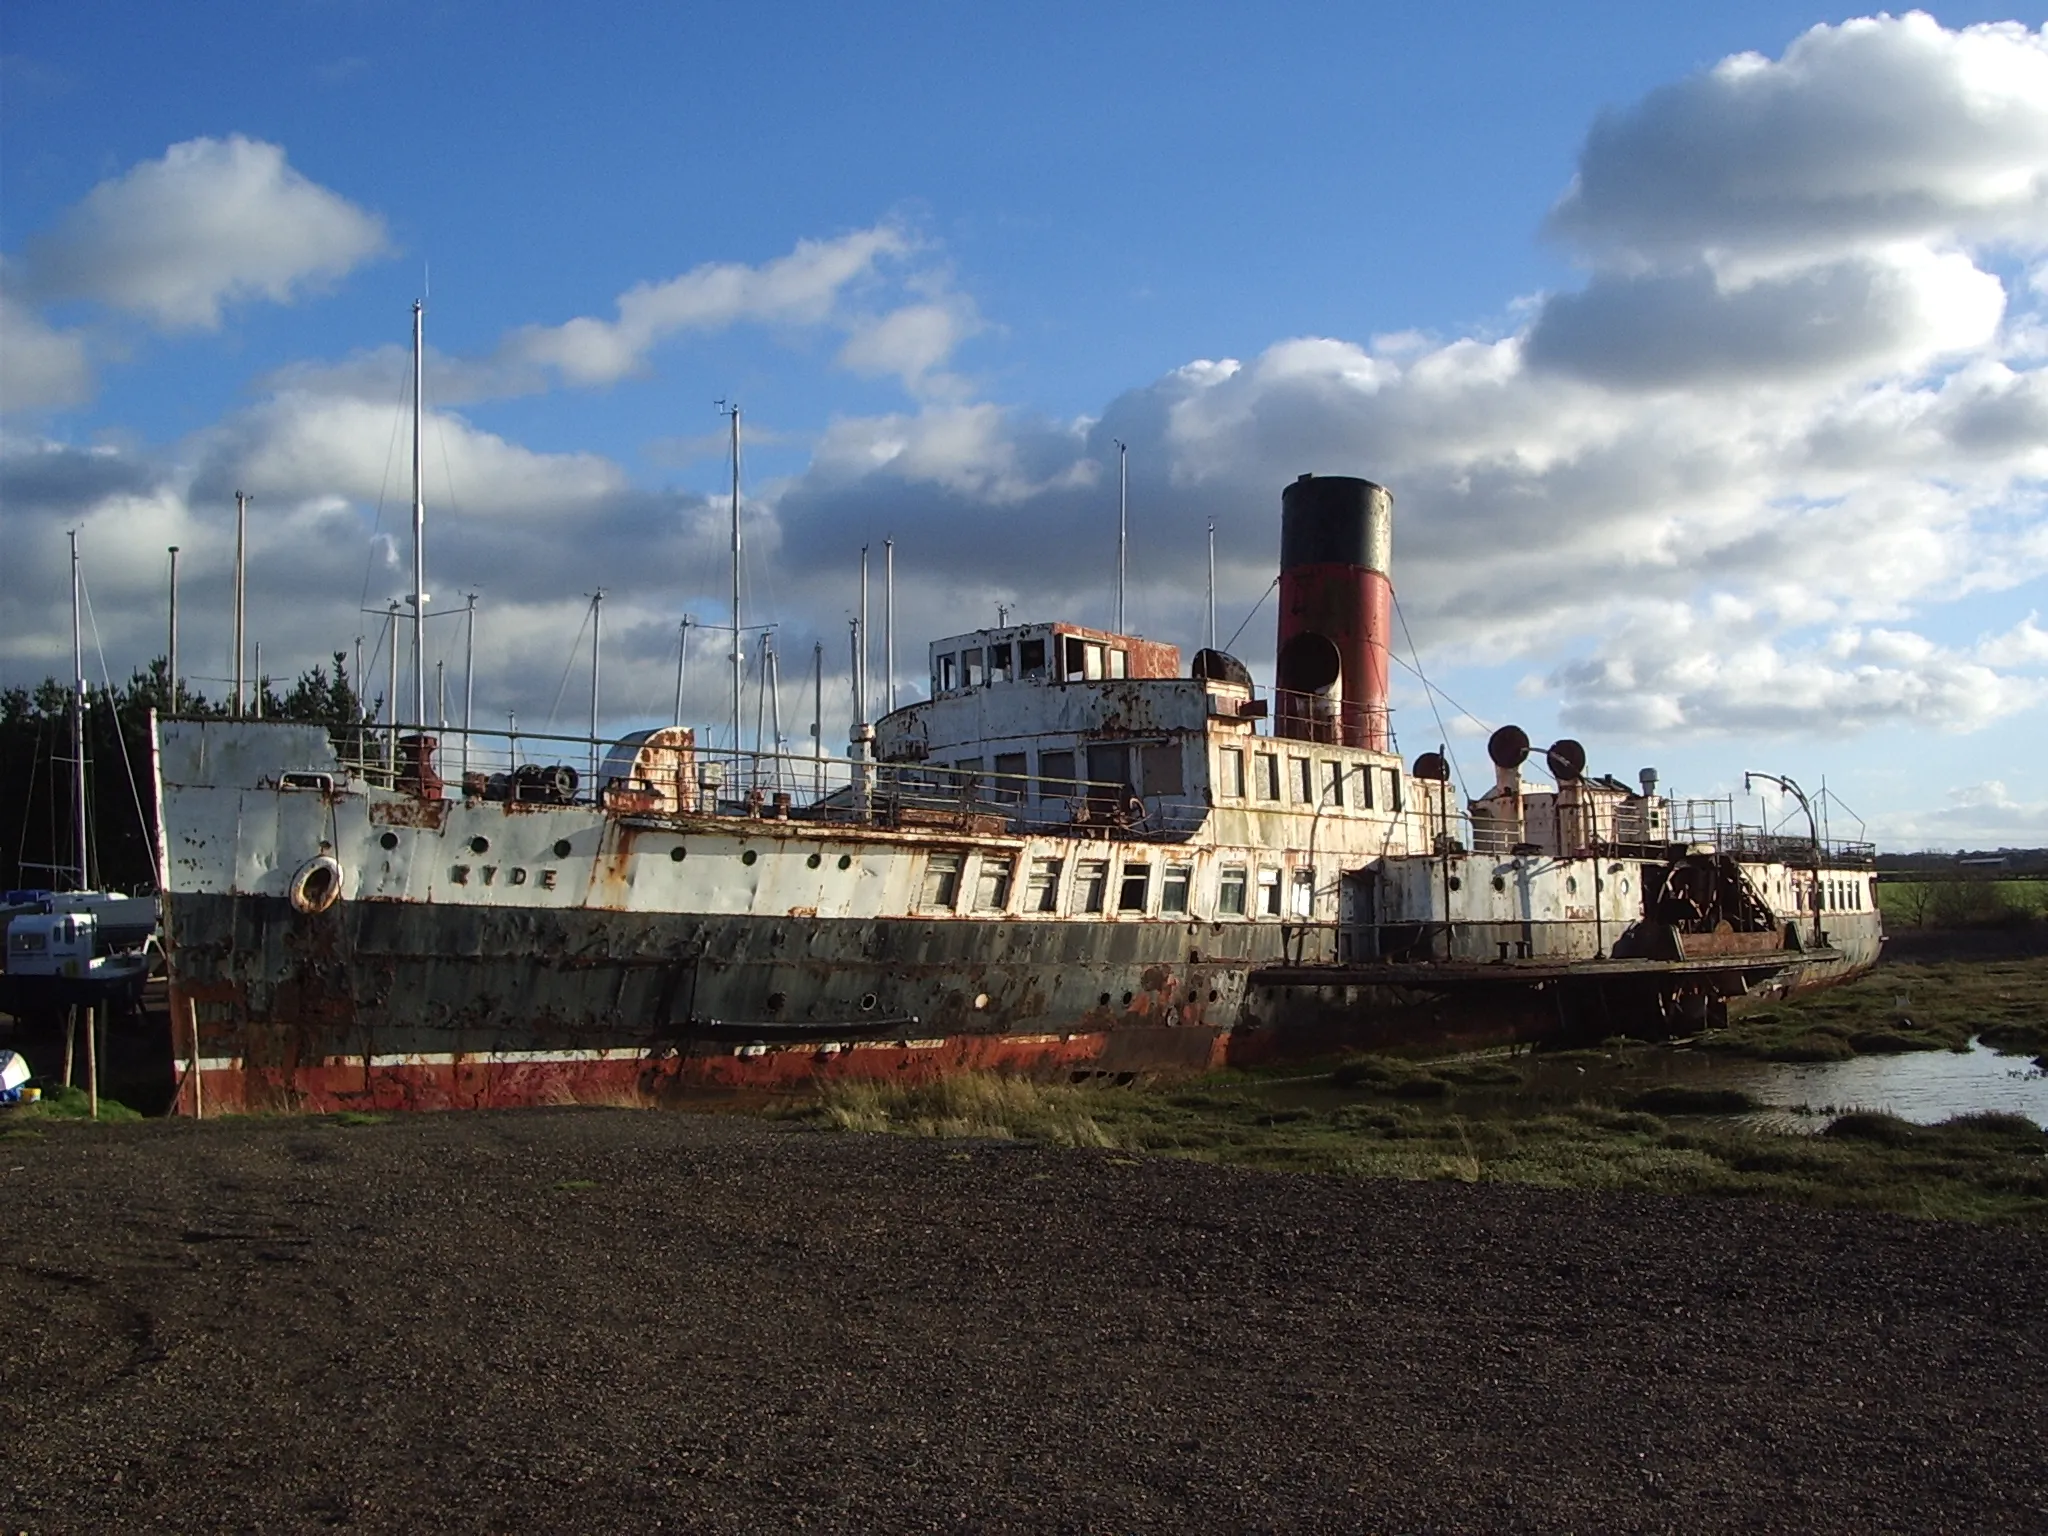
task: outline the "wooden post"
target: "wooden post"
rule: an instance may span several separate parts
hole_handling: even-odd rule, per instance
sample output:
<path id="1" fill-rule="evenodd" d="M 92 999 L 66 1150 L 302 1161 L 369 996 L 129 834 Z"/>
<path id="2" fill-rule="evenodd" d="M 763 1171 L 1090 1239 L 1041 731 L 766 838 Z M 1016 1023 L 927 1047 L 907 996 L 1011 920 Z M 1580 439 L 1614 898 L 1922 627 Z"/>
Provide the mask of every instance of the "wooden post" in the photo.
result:
<path id="1" fill-rule="evenodd" d="M 195 1119 L 204 1119 L 203 1095 L 203 1077 L 201 1068 L 200 1042 L 196 1003 L 188 998 L 185 1003 L 189 1023 L 191 1046 L 191 1077 L 193 1088 L 193 1111 Z"/>
<path id="2" fill-rule="evenodd" d="M 65 1036 L 63 1062 L 62 1085 L 68 1089 L 73 1085 L 73 1073 L 76 1027 L 76 1005 L 67 1005 L 65 1015 Z"/>
<path id="3" fill-rule="evenodd" d="M 89 1005 L 84 1008 L 84 1016 L 86 1044 L 86 1070 L 90 1117 L 96 1120 L 98 1116 L 98 1092 L 96 1035 L 94 1017 L 95 1010 Z"/>

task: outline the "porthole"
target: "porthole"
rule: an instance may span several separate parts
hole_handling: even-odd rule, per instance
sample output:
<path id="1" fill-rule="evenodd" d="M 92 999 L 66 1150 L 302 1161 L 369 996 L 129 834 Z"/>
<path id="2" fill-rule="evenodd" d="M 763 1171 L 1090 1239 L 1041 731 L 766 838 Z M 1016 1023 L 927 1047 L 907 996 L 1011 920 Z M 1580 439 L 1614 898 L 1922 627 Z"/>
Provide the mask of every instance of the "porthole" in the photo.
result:
<path id="1" fill-rule="evenodd" d="M 1631 889 L 1629 879 L 1623 878 L 1620 883 L 1620 890 L 1623 895 L 1627 895 Z"/>
<path id="2" fill-rule="evenodd" d="M 1107 1007 L 1111 1001 L 1111 995 L 1107 992 L 1100 994 L 1099 1001 L 1100 1006 Z"/>
<path id="3" fill-rule="evenodd" d="M 814 869 L 819 868 L 822 862 L 822 854 L 813 851 L 808 857 L 806 862 L 808 867 Z"/>
<path id="4" fill-rule="evenodd" d="M 481 855 L 487 853 L 490 846 L 489 839 L 481 835 L 470 838 L 469 845 L 472 854 Z"/>
<path id="5" fill-rule="evenodd" d="M 876 994 L 870 992 L 862 995 L 858 1006 L 862 1012 L 870 1012 L 874 1010 L 878 1002 Z"/>
<path id="6" fill-rule="evenodd" d="M 683 845 L 679 844 L 672 847 L 669 856 L 673 862 L 682 862 L 686 856 L 686 849 Z"/>
<path id="7" fill-rule="evenodd" d="M 758 850 L 748 849 L 741 854 L 741 864 L 750 866 L 756 863 L 758 859 Z"/>
<path id="8" fill-rule="evenodd" d="M 1134 994 L 1127 990 L 1122 996 L 1122 1000 L 1123 1006 L 1127 1007 L 1132 1003 Z"/>
<path id="9" fill-rule="evenodd" d="M 1575 877 L 1567 877 L 1565 884 L 1566 893 L 1569 895 L 1575 895 L 1578 890 L 1578 883 Z"/>
<path id="10" fill-rule="evenodd" d="M 787 994 L 779 990 L 770 994 L 766 1001 L 767 1012 L 778 1013 L 787 1005 Z"/>
<path id="11" fill-rule="evenodd" d="M 974 999 L 973 1006 L 978 1011 L 986 1010 L 990 1000 L 988 994 L 979 992 Z"/>
<path id="12" fill-rule="evenodd" d="M 386 831 L 379 838 L 380 846 L 387 851 L 395 849 L 398 845 L 399 839 L 395 832 Z"/>
<path id="13" fill-rule="evenodd" d="M 1491 882 L 1493 890 L 1498 893 L 1505 892 L 1507 883 L 1504 876 L 1497 875 L 1493 877 Z"/>
<path id="14" fill-rule="evenodd" d="M 571 843 L 565 839 L 559 839 L 553 845 L 554 855 L 558 858 L 567 858 L 571 852 Z"/>
<path id="15" fill-rule="evenodd" d="M 842 854 L 838 861 L 838 868 L 843 871 L 849 869 L 852 863 L 851 855 Z"/>
<path id="16" fill-rule="evenodd" d="M 1460 877 L 1452 876 L 1447 879 L 1447 888 L 1452 891 L 1459 891 L 1462 887 L 1462 881 Z"/>
<path id="17" fill-rule="evenodd" d="M 1219 995 L 1217 990 L 1212 988 L 1207 992 L 1207 1000 L 1210 1002 L 1217 1002 Z"/>

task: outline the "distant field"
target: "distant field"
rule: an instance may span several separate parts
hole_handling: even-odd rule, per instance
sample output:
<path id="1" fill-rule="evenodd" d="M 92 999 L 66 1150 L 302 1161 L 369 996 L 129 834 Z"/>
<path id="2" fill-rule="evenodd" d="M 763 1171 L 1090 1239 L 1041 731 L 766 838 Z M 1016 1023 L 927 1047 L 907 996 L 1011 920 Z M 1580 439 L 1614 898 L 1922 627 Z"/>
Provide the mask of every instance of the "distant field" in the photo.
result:
<path id="1" fill-rule="evenodd" d="M 1880 881 L 1876 887 L 1878 906 L 1887 924 L 1897 927 L 1942 926 L 1972 926 L 2021 918 L 2048 916 L 2048 880 L 2017 879 L 2009 880 L 1942 880 Z"/>

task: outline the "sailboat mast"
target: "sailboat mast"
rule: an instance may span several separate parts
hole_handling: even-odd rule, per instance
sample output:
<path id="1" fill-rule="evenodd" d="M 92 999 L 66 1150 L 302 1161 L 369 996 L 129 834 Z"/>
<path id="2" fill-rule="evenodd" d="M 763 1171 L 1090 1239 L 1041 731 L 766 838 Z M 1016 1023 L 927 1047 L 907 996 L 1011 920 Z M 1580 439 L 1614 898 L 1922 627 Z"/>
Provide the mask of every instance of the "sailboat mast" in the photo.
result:
<path id="1" fill-rule="evenodd" d="M 413 310 L 413 442 L 412 465 L 413 487 L 413 604 L 414 721 L 416 728 L 423 730 L 427 718 L 424 645 L 424 609 L 425 605 L 422 428 L 423 394 L 423 300 L 416 300 Z"/>
<path id="2" fill-rule="evenodd" d="M 1119 526 L 1118 531 L 1116 601 L 1114 631 L 1120 635 L 1125 632 L 1125 601 L 1127 550 L 1127 445 L 1120 440 L 1115 440 L 1119 453 Z"/>
<path id="3" fill-rule="evenodd" d="M 732 742 L 736 760 L 742 745 L 743 638 L 741 610 L 741 577 L 742 543 L 740 501 L 740 408 L 736 402 L 730 409 L 731 463 L 731 615 L 733 642 L 731 657 L 732 673 Z"/>
<path id="4" fill-rule="evenodd" d="M 233 585 L 233 632 L 234 656 L 232 669 L 234 692 L 232 715 L 237 719 L 242 716 L 244 696 L 245 598 L 246 495 L 239 490 L 235 493 L 237 509 L 235 559 Z"/>
<path id="5" fill-rule="evenodd" d="M 89 852 L 86 792 L 85 737 L 86 684 L 83 667 L 80 604 L 81 581 L 77 530 L 70 530 L 72 632 L 74 663 L 74 692 L 72 718 L 72 757 L 75 822 L 74 831 L 77 859 L 74 888 L 81 891 L 89 888 Z"/>

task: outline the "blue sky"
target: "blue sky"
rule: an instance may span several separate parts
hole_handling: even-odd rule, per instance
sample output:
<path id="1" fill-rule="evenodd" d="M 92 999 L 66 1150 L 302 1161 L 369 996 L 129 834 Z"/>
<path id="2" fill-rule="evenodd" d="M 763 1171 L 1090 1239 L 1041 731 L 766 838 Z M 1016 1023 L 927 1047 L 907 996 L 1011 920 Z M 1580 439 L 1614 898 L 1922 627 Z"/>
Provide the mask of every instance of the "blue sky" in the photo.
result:
<path id="1" fill-rule="evenodd" d="M 219 610 L 235 487 L 258 497 L 254 614 L 269 669 L 287 672 L 353 640 L 358 609 L 403 589 L 382 541 L 405 524 L 403 456 L 391 457 L 410 307 L 428 268 L 430 585 L 485 593 L 479 706 L 546 713 L 590 588 L 606 586 L 608 712 L 619 724 L 663 706 L 679 614 L 721 611 L 717 397 L 746 404 L 753 611 L 780 622 L 785 656 L 840 655 L 859 544 L 898 539 L 903 658 L 995 609 L 1106 621 L 1115 509 L 1107 439 L 1132 443 L 1135 627 L 1199 644 L 1202 527 L 1218 520 L 1228 630 L 1271 580 L 1280 485 L 1302 469 L 1382 478 L 1397 494 L 1397 581 L 1428 673 L 1483 721 L 1583 736 L 1609 772 L 1656 763 L 1680 792 L 1725 792 L 1752 766 L 1828 782 L 1892 844 L 2048 843 L 2043 481 L 2048 479 L 2048 53 L 2038 12 L 1959 6 L 1882 22 L 1780 4 L 1375 7 L 555 7 L 318 3 L 168 7 L 19 2 L 0 17 L 0 248 L 8 309 L 0 463 L 0 685 L 61 671 L 63 528 L 82 526 L 101 637 L 117 673 L 161 650 L 163 545 L 184 547 L 191 673 L 226 671 Z M 1411 756 L 1439 734 L 1425 700 L 1406 697 L 1396 720 Z M 1270 607 L 1239 645 L 1256 668 L 1270 658 Z M 1469 720 L 1451 744 L 1483 774 Z"/>

